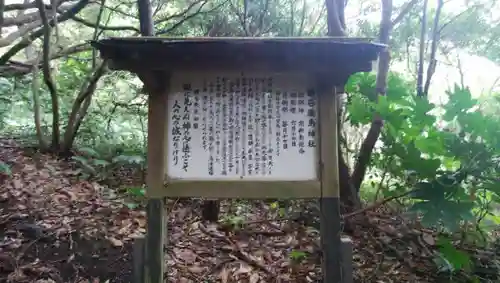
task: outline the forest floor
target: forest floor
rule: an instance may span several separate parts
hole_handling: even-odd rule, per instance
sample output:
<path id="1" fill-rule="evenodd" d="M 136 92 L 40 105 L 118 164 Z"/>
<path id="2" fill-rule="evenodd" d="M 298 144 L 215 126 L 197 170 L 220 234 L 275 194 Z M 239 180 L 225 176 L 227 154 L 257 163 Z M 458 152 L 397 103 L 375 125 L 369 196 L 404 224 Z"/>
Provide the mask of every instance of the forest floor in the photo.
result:
<path id="1" fill-rule="evenodd" d="M 107 282 L 132 282 L 132 243 L 134 238 L 144 234 L 146 222 L 144 209 L 140 206 L 132 210 L 122 199 L 109 196 L 107 186 L 91 181 L 78 179 L 79 172 L 71 162 L 57 159 L 47 155 L 28 153 L 11 140 L 0 140 L 0 159 L 12 166 L 12 175 L 0 175 L 0 282 L 18 283 L 29 282 L 45 283 L 62 282 L 88 283 Z M 295 223 L 270 217 L 270 209 L 264 202 L 255 202 L 248 205 L 242 227 L 236 230 L 229 230 L 221 225 L 202 223 L 199 217 L 199 200 L 170 200 L 167 205 L 168 221 L 168 241 L 166 261 L 169 282 L 318 282 L 320 277 L 320 262 L 318 250 L 318 232 Z M 435 243 L 435 232 L 421 228 L 416 224 L 392 213 L 380 210 L 368 214 L 356 223 L 356 232 L 350 235 L 353 241 L 354 249 L 355 282 L 436 282 L 436 271 L 432 256 Z M 114 176 L 121 179 L 124 186 L 136 185 L 138 179 L 126 172 L 119 172 Z M 289 256 L 294 250 L 306 255 L 298 262 Z M 228 212 L 229 204 L 224 203 L 221 215 Z"/>

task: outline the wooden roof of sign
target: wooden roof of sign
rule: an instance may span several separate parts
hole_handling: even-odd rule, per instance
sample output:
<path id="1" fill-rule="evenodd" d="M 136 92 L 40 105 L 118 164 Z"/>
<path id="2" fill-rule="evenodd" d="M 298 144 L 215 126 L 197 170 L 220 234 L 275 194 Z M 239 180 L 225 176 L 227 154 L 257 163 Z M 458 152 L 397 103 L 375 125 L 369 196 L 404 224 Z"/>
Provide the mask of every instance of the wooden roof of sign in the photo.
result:
<path id="1" fill-rule="evenodd" d="M 312 73 L 343 74 L 352 74 L 357 72 L 372 71 L 372 61 L 377 59 L 378 54 L 385 46 L 366 39 L 335 37 L 300 37 L 236 38 L 212 37 L 182 38 L 152 37 L 127 37 L 123 38 L 110 38 L 91 42 L 92 46 L 99 50 L 102 58 L 109 60 L 110 68 L 135 72 L 156 70 L 160 71 L 187 70 L 227 70 L 288 71 L 304 71 Z"/>

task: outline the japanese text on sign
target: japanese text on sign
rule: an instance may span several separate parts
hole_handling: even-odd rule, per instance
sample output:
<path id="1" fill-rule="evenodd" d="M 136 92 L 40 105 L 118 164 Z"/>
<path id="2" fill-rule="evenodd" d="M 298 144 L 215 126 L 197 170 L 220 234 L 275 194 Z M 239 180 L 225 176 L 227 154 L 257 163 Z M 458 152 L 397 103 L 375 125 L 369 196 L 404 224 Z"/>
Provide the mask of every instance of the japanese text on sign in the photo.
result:
<path id="1" fill-rule="evenodd" d="M 169 96 L 168 151 L 168 163 L 167 170 L 169 178 L 196 180 L 309 180 L 316 179 L 317 149 L 317 101 L 314 89 L 309 88 L 305 77 L 294 75 L 278 74 L 280 75 L 242 74 L 223 74 L 190 76 L 178 74 L 172 80 L 173 84 Z"/>

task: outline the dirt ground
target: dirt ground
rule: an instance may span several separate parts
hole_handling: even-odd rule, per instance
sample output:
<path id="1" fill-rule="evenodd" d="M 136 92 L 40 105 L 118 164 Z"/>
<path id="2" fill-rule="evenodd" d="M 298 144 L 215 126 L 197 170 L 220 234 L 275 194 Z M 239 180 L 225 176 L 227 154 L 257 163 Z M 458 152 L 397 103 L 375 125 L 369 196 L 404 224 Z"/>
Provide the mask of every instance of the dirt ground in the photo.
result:
<path id="1" fill-rule="evenodd" d="M 78 170 L 69 161 L 35 153 L 27 153 L 12 141 L 0 141 L 0 159 L 12 166 L 12 175 L 0 175 L 0 282 L 18 283 L 29 282 L 45 283 L 60 282 L 107 282 L 111 283 L 132 282 L 132 240 L 145 234 L 146 214 L 141 206 L 132 209 L 127 206 L 124 200 L 112 195 L 112 191 L 117 189 L 97 182 L 80 179 Z M 248 203 L 243 212 L 237 212 L 244 218 L 239 229 L 229 230 L 222 225 L 202 223 L 199 218 L 199 200 L 169 200 L 167 207 L 168 221 L 168 245 L 166 249 L 166 269 L 169 282 L 320 282 L 321 275 L 318 231 L 276 217 L 263 202 Z M 437 282 L 433 276 L 436 272 L 430 255 L 434 240 L 434 232 L 413 228 L 397 217 L 382 211 L 371 212 L 368 222 L 365 218 L 352 235 L 354 247 L 355 282 Z M 117 178 L 121 179 L 122 186 L 131 186 L 135 179 L 127 173 L 117 173 Z M 234 214 L 234 205 L 224 201 L 222 217 Z"/>

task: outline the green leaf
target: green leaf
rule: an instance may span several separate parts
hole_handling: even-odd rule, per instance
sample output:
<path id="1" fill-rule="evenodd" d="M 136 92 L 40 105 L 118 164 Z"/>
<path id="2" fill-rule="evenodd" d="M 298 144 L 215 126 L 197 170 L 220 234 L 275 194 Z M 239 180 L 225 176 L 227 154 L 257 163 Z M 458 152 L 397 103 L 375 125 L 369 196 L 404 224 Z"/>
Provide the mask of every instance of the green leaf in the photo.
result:
<path id="1" fill-rule="evenodd" d="M 466 253 L 455 248 L 452 244 L 450 240 L 444 237 L 439 237 L 437 243 L 440 252 L 445 259 L 452 265 L 455 270 L 463 270 L 470 271 L 470 256 Z"/>
<path id="2" fill-rule="evenodd" d="M 5 174 L 9 176 L 13 175 L 12 174 L 12 172 L 10 166 L 2 161 L 0 161 L 0 173 Z"/>
<path id="3" fill-rule="evenodd" d="M 292 260 L 298 261 L 303 259 L 306 258 L 307 254 L 306 253 L 302 251 L 292 250 L 289 255 Z"/>
<path id="4" fill-rule="evenodd" d="M 373 115 L 371 110 L 365 98 L 360 95 L 351 95 L 350 102 L 347 108 L 349 115 L 349 119 L 352 124 L 356 126 L 357 125 L 362 124 L 362 125 L 370 123 L 372 119 Z"/>
<path id="5" fill-rule="evenodd" d="M 112 161 L 114 163 L 119 163 L 138 164 L 143 164 L 145 161 L 144 157 L 137 155 L 121 155 L 114 157 Z"/>
<path id="6" fill-rule="evenodd" d="M 128 208 L 133 210 L 134 209 L 138 208 L 139 206 L 139 204 L 135 203 L 125 203 L 125 204 Z"/>
<path id="7" fill-rule="evenodd" d="M 131 187 L 133 188 L 128 188 L 127 191 L 129 194 L 136 196 L 145 196 L 145 192 L 144 188 L 140 187 Z"/>
<path id="8" fill-rule="evenodd" d="M 87 147 L 82 147 L 84 148 L 80 148 L 79 151 L 90 157 L 96 158 L 100 157 L 99 156 L 98 152 L 91 148 Z"/>
<path id="9" fill-rule="evenodd" d="M 92 161 L 95 166 L 98 166 L 105 167 L 111 164 L 108 161 L 99 159 L 95 159 Z"/>

